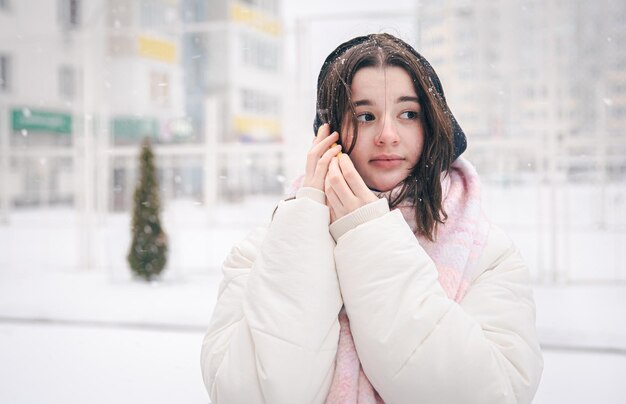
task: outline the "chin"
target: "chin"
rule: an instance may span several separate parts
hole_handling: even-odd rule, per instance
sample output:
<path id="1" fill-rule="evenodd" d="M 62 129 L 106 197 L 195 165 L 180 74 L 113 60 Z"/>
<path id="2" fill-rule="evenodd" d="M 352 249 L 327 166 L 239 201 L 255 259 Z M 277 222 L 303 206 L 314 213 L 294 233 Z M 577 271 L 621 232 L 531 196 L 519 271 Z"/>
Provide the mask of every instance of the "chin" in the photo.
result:
<path id="1" fill-rule="evenodd" d="M 378 191 L 381 192 L 385 192 L 389 191 L 393 189 L 400 184 L 401 184 L 404 179 L 402 179 L 397 181 L 395 180 L 388 180 L 378 181 L 371 184 L 365 184 L 372 190 Z"/>

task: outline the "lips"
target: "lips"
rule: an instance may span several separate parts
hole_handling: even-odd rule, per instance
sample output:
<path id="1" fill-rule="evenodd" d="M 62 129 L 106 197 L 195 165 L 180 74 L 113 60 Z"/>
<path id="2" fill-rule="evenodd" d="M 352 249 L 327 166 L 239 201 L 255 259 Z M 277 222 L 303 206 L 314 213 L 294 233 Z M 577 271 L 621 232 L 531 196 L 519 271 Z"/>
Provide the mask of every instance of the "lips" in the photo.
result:
<path id="1" fill-rule="evenodd" d="M 369 163 L 379 168 L 395 168 L 402 165 L 402 164 L 405 159 L 401 156 L 393 154 L 381 154 L 377 155 L 370 159 Z"/>
<path id="2" fill-rule="evenodd" d="M 370 159 L 370 162 L 383 161 L 391 161 L 404 160 L 404 157 L 400 156 L 401 155 L 389 154 L 379 154 Z"/>

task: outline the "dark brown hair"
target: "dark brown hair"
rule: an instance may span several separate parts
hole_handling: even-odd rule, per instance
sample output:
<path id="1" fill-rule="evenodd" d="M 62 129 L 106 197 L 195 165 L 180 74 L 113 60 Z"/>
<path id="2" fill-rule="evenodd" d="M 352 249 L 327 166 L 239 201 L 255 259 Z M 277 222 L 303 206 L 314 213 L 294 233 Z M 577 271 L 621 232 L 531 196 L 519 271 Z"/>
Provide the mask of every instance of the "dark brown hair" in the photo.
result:
<path id="1" fill-rule="evenodd" d="M 417 227 L 416 232 L 434 242 L 437 225 L 443 223 L 447 217 L 442 205 L 441 175 L 448 170 L 454 158 L 454 119 L 450 112 L 433 69 L 425 60 L 406 43 L 389 34 L 371 34 L 356 44 L 344 50 L 333 60 L 331 55 L 323 68 L 318 81 L 317 104 L 317 122 L 329 123 L 332 130 L 340 131 L 345 119 L 351 119 L 353 131 L 351 145 L 344 145 L 345 153 L 350 153 L 355 146 L 358 134 L 358 124 L 350 90 L 353 78 L 358 70 L 367 67 L 382 67 L 391 66 L 403 68 L 412 79 L 422 110 L 422 124 L 424 128 L 424 148 L 417 163 L 403 182 L 401 190 L 398 194 L 387 194 L 392 209 L 404 201 L 411 201 L 415 208 Z"/>

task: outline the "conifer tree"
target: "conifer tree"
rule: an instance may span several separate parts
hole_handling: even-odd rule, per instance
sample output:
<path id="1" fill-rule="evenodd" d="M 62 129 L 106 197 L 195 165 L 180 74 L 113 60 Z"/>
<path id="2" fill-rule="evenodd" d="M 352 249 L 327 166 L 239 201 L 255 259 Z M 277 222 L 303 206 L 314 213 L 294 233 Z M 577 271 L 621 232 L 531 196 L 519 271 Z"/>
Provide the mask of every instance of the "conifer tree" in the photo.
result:
<path id="1" fill-rule="evenodd" d="M 167 237 L 161 225 L 159 216 L 160 212 L 159 189 L 155 170 L 154 157 L 150 140 L 146 138 L 143 143 L 140 155 L 140 174 L 134 194 L 133 203 L 132 230 L 132 242 L 127 256 L 127 260 L 134 275 L 147 281 L 157 278 L 164 268 L 167 260 Z"/>

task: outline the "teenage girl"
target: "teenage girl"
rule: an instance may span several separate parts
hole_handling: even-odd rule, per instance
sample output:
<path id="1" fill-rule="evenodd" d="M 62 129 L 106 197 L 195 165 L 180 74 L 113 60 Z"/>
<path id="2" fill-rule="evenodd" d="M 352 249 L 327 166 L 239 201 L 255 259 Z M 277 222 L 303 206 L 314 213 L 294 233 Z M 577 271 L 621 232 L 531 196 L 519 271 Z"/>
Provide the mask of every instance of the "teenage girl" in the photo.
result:
<path id="1" fill-rule="evenodd" d="M 535 330 L 535 310 L 527 267 L 517 248 L 501 229 L 487 221 L 480 206 L 480 180 L 472 165 L 461 156 L 466 146 L 466 137 L 447 106 L 440 81 L 430 64 L 408 44 L 389 34 L 374 34 L 353 39 L 339 46 L 326 60 L 319 74 L 314 142 L 306 158 L 305 174 L 293 198 L 280 202 L 268 228 L 258 230 L 234 247 L 224 263 L 219 296 L 202 349 L 202 369 L 207 390 L 214 403 L 526 403 L 532 402 L 544 366 Z"/>

